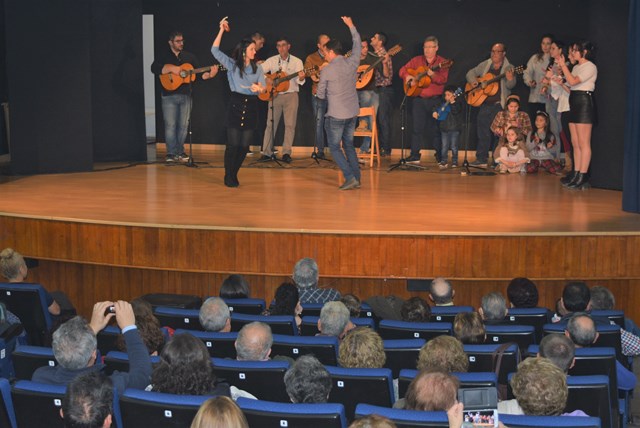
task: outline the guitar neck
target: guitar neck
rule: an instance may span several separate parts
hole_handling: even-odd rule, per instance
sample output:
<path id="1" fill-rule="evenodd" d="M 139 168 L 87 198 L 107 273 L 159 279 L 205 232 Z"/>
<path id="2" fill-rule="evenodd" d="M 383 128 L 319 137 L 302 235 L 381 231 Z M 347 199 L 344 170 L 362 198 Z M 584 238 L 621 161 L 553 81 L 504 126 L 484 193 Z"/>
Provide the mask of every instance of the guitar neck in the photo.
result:
<path id="1" fill-rule="evenodd" d="M 204 66 L 206 67 L 202 67 L 194 69 L 190 71 L 190 74 L 197 74 L 202 73 L 209 72 L 213 66 Z M 227 71 L 227 69 L 221 65 L 219 65 L 219 71 Z"/>

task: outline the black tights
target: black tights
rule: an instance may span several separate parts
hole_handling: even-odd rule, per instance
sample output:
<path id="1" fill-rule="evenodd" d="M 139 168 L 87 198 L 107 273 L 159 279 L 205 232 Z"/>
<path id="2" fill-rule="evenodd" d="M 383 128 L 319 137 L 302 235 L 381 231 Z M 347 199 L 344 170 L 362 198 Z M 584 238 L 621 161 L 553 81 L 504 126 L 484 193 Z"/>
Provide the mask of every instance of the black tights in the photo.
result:
<path id="1" fill-rule="evenodd" d="M 244 130 L 233 128 L 227 128 L 227 143 L 224 156 L 225 175 L 224 180 L 225 185 L 229 187 L 237 187 L 239 183 L 237 176 L 239 170 L 247 154 L 247 150 L 254 138 L 254 130 Z"/>

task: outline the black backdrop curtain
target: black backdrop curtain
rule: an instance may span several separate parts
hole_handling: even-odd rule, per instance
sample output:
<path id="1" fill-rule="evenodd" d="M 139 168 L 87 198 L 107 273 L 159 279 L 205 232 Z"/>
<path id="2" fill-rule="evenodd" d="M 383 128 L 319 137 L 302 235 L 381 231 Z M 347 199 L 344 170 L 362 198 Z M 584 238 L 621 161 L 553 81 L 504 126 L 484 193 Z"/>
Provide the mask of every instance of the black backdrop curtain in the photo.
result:
<path id="1" fill-rule="evenodd" d="M 627 102 L 625 126 L 624 151 L 623 194 L 623 210 L 640 213 L 640 92 L 640 0 L 631 0 L 629 7 L 628 48 L 627 85 Z"/>

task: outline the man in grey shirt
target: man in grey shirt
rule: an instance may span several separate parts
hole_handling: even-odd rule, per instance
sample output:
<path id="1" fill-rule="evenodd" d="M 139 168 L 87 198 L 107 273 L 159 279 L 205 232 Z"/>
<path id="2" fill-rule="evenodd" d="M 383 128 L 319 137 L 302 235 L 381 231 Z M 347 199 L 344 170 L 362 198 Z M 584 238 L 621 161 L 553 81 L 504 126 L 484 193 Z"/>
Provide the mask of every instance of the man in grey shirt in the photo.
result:
<path id="1" fill-rule="evenodd" d="M 343 16 L 342 20 L 348 27 L 351 33 L 353 45 L 351 57 L 345 58 L 342 54 L 342 46 L 339 40 L 330 40 L 326 45 L 326 59 L 329 63 L 321 72 L 317 93 L 317 98 L 328 100 L 328 109 L 325 118 L 325 129 L 327 136 L 327 141 L 333 158 L 344 174 L 345 182 L 338 189 L 343 190 L 360 188 L 360 171 L 356 152 L 353 143 L 356 120 L 359 110 L 358 96 L 356 90 L 356 71 L 358 67 L 361 50 L 361 39 L 350 17 Z"/>

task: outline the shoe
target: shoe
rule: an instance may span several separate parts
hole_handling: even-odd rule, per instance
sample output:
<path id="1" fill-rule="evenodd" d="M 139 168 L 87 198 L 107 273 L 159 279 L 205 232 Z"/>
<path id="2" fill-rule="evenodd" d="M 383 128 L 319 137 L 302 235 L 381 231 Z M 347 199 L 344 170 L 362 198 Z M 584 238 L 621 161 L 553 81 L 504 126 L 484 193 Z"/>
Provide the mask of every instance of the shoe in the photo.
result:
<path id="1" fill-rule="evenodd" d="M 260 159 L 258 160 L 262 161 L 266 161 L 271 159 L 273 157 L 266 155 L 262 155 Z"/>
<path id="2" fill-rule="evenodd" d="M 167 154 L 165 157 L 165 162 L 170 163 L 176 162 L 179 160 L 177 155 Z"/>
<path id="3" fill-rule="evenodd" d="M 440 170 L 444 170 L 447 169 L 448 165 L 448 164 L 444 162 L 440 162 L 438 165 L 440 169 Z"/>
<path id="4" fill-rule="evenodd" d="M 226 187 L 232 187 L 232 188 L 240 186 L 238 181 L 233 179 L 231 176 L 225 175 L 224 179 L 224 183 Z"/>
<path id="5" fill-rule="evenodd" d="M 469 163 L 469 165 L 473 166 L 482 167 L 487 167 L 487 161 L 476 160 L 474 161 Z"/>
<path id="6" fill-rule="evenodd" d="M 358 180 L 354 179 L 356 178 L 352 178 L 348 180 L 345 183 L 339 187 L 339 190 L 350 190 L 356 188 L 360 185 Z"/>
<path id="7" fill-rule="evenodd" d="M 500 169 L 499 172 L 501 174 L 506 174 L 509 172 L 505 169 Z"/>
<path id="8" fill-rule="evenodd" d="M 359 150 L 359 154 L 363 155 L 366 154 L 370 154 L 370 150 Z"/>
<path id="9" fill-rule="evenodd" d="M 184 152 L 178 155 L 177 156 L 178 160 L 184 162 L 186 162 L 191 158 Z"/>
<path id="10" fill-rule="evenodd" d="M 325 156 L 324 152 L 319 152 L 315 153 L 315 158 L 318 159 L 326 160 L 326 156 Z"/>
<path id="11" fill-rule="evenodd" d="M 457 168 L 458 166 L 458 164 L 456 163 L 452 163 L 451 168 Z"/>
<path id="12" fill-rule="evenodd" d="M 584 173 L 578 172 L 575 179 L 565 187 L 576 190 L 588 189 L 591 186 L 588 182 L 588 177 L 586 173 Z"/>
<path id="13" fill-rule="evenodd" d="M 578 173 L 574 170 L 564 176 L 560 181 L 563 187 L 567 187 L 575 178 L 577 174 Z"/>
<path id="14" fill-rule="evenodd" d="M 405 159 L 405 160 L 407 163 L 418 164 L 420 163 L 420 156 L 418 155 L 412 155 Z"/>
<path id="15" fill-rule="evenodd" d="M 385 157 L 388 156 L 387 152 L 383 149 L 381 149 L 380 153 L 379 153 L 381 157 Z"/>
<path id="16" fill-rule="evenodd" d="M 290 155 L 288 154 L 284 154 L 282 157 L 282 161 L 289 164 L 290 163 L 292 162 L 292 159 Z"/>
<path id="17" fill-rule="evenodd" d="M 253 156 L 254 154 L 254 152 L 250 151 L 249 150 L 246 154 L 246 156 Z"/>
<path id="18" fill-rule="evenodd" d="M 361 184 L 360 180 L 357 180 L 357 185 L 354 187 L 357 189 L 361 188 Z"/>

